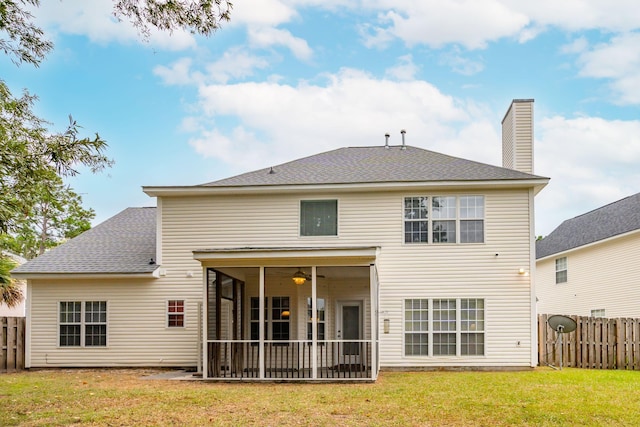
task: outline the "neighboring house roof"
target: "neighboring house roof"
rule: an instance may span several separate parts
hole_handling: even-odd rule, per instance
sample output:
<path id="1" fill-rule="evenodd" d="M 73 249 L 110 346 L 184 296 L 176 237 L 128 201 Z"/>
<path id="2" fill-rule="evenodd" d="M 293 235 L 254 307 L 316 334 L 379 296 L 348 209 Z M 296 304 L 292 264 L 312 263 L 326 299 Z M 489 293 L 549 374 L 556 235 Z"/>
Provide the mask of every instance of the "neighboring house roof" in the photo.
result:
<path id="1" fill-rule="evenodd" d="M 152 273 L 158 266 L 149 262 L 156 257 L 156 208 L 128 208 L 113 217 L 63 244 L 50 250 L 13 270 L 11 274 L 18 275 L 43 274 L 123 274 Z"/>
<path id="2" fill-rule="evenodd" d="M 451 156 L 411 146 L 376 146 L 372 147 L 345 147 L 311 156 L 275 166 L 204 184 L 200 187 L 268 186 L 289 185 L 337 184 L 362 183 L 403 182 L 510 180 L 540 179 L 541 177 L 506 168 L 494 166 Z"/>
<path id="3" fill-rule="evenodd" d="M 640 193 L 633 195 L 584 214 L 565 221 L 550 234 L 542 240 L 536 242 L 536 258 L 540 259 L 551 255 L 640 229 Z"/>

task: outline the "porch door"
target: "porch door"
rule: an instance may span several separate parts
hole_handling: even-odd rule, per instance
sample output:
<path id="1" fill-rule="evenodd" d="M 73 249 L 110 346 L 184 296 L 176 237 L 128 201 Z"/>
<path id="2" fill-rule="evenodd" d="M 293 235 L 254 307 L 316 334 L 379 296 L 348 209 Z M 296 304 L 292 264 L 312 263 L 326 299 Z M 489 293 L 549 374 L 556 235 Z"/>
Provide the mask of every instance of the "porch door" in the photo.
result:
<path id="1" fill-rule="evenodd" d="M 338 347 L 338 360 L 340 364 L 360 364 L 360 349 L 361 343 L 352 341 L 361 340 L 363 335 L 362 318 L 362 301 L 337 301 L 336 326 L 336 335 L 337 339 L 342 341 Z"/>

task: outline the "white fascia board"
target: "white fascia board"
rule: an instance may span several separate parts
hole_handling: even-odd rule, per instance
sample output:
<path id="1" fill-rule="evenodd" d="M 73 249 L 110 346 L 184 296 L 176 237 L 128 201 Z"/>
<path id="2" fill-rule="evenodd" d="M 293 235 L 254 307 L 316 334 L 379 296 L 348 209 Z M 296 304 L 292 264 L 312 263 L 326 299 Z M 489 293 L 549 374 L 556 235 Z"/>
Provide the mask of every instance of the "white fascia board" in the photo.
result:
<path id="1" fill-rule="evenodd" d="M 54 279 L 52 280 L 61 279 L 153 279 L 159 277 L 156 271 L 149 273 L 12 273 L 12 277 L 19 279 L 31 280 L 36 279 Z"/>
<path id="2" fill-rule="evenodd" d="M 430 181 L 406 182 L 358 183 L 319 184 L 285 185 L 243 186 L 182 186 L 160 187 L 143 187 L 143 192 L 152 197 L 175 196 L 173 197 L 188 196 L 269 193 L 292 193 L 308 191 L 319 192 L 375 191 L 394 190 L 410 190 L 423 188 L 454 189 L 462 188 L 467 189 L 508 188 L 535 188 L 537 194 L 548 182 L 550 178 L 540 178 L 538 179 L 506 180 L 456 181 Z"/>
<path id="3" fill-rule="evenodd" d="M 336 247 L 332 248 L 242 248 L 220 249 L 202 249 L 193 251 L 193 257 L 204 264 L 213 263 L 231 263 L 246 266 L 260 266 L 265 264 L 294 267 L 307 260 L 315 265 L 336 265 L 342 263 L 346 265 L 370 265 L 376 258 L 379 248 L 375 247 Z"/>

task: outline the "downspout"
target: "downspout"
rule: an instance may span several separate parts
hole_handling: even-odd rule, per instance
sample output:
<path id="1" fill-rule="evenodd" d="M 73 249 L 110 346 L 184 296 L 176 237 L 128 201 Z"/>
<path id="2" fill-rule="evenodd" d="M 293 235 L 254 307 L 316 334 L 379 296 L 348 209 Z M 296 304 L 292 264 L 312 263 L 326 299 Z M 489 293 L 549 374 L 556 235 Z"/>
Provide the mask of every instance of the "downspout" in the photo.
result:
<path id="1" fill-rule="evenodd" d="M 536 257 L 535 234 L 535 223 L 534 194 L 534 190 L 533 188 L 529 190 L 529 201 L 530 235 L 530 262 L 529 275 L 531 306 L 530 310 L 531 314 L 531 368 L 538 366 L 538 338 L 537 333 L 538 329 L 537 324 L 537 314 L 536 291 Z"/>

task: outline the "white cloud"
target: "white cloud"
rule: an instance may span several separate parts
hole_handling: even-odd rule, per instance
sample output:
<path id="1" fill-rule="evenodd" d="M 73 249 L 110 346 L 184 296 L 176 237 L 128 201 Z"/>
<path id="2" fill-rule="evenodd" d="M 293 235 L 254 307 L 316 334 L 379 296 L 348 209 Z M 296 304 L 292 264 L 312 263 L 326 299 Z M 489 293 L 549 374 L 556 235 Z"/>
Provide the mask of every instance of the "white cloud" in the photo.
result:
<path id="1" fill-rule="evenodd" d="M 583 36 L 572 41 L 571 43 L 561 46 L 560 52 L 564 54 L 578 54 L 584 52 L 588 47 L 588 40 Z"/>
<path id="2" fill-rule="evenodd" d="M 525 43 L 552 27 L 571 32 L 594 29 L 617 33 L 640 29 L 640 9 L 635 0 L 618 0 L 611 2 L 596 0 L 543 0 L 532 2 L 517 0 L 379 0 L 348 3 L 343 7 L 368 9 L 379 13 L 377 23 L 362 24 L 361 28 L 365 30 L 365 44 L 369 47 L 387 46 L 391 40 L 397 38 L 409 45 L 423 44 L 437 49 L 449 44 L 461 45 L 468 49 L 483 49 L 488 43 L 507 37 Z"/>
<path id="3" fill-rule="evenodd" d="M 89 38 L 92 42 L 106 44 L 113 42 L 121 43 L 142 42 L 142 38 L 132 24 L 125 21 L 119 22 L 113 15 L 113 0 L 94 0 L 90 1 L 78 0 L 65 0 L 63 1 L 49 1 L 41 2 L 40 7 L 35 9 L 33 13 L 39 25 L 50 31 L 74 35 L 83 35 Z M 183 31 L 175 31 L 171 34 L 164 32 L 152 30 L 148 43 L 153 47 L 171 50 L 182 50 L 196 46 L 195 39 L 189 34 Z"/>
<path id="4" fill-rule="evenodd" d="M 476 74 L 480 72 L 484 69 L 484 64 L 480 61 L 476 61 L 464 56 L 459 48 L 456 47 L 449 52 L 443 54 L 440 59 L 440 63 L 447 65 L 456 73 L 468 76 Z"/>
<path id="5" fill-rule="evenodd" d="M 196 81 L 190 70 L 192 62 L 192 58 L 181 58 L 173 63 L 169 66 L 157 66 L 153 69 L 153 73 L 161 78 L 164 84 L 169 85 L 183 85 L 192 84 Z"/>
<path id="6" fill-rule="evenodd" d="M 443 0 L 383 0 L 374 3 L 379 9 L 386 10 L 380 18 L 380 23 L 374 30 L 374 38 L 394 36 L 402 40 L 408 45 L 425 44 L 436 49 L 451 43 L 462 45 L 469 49 L 484 48 L 488 42 L 504 37 L 514 36 L 529 24 L 528 17 L 516 10 L 507 7 L 499 1 L 495 0 L 478 1 L 474 0 L 451 1 Z"/>
<path id="7" fill-rule="evenodd" d="M 408 81 L 413 80 L 416 74 L 419 70 L 419 68 L 413 61 L 412 55 L 408 54 L 410 55 L 405 55 L 398 58 L 398 64 L 392 67 L 388 68 L 385 72 L 386 76 L 397 80 L 404 81 Z"/>
<path id="8" fill-rule="evenodd" d="M 246 25 L 251 26 L 256 25 L 261 27 L 268 26 L 276 26 L 290 21 L 297 16 L 297 12 L 293 6 L 286 1 L 274 0 L 252 0 L 250 1 L 233 2 L 234 6 L 231 15 L 230 25 Z"/>
<path id="9" fill-rule="evenodd" d="M 247 50 L 241 47 L 234 47 L 225 52 L 222 58 L 206 66 L 207 72 L 212 81 L 222 83 L 226 83 L 232 79 L 240 79 L 252 76 L 255 70 L 267 68 L 270 63 L 264 58 L 250 54 Z"/>
<path id="10" fill-rule="evenodd" d="M 205 65 L 206 73 L 198 71 L 192 71 L 192 66 L 193 60 L 190 58 L 182 58 L 167 66 L 160 65 L 155 67 L 153 72 L 162 79 L 164 84 L 171 85 L 196 85 L 213 82 L 218 83 L 226 83 L 232 80 L 242 79 L 252 76 L 256 69 L 263 69 L 269 66 L 267 59 L 250 54 L 243 47 L 233 47 L 226 51 L 220 59 L 214 62 Z"/>
<path id="11" fill-rule="evenodd" d="M 626 33 L 612 38 L 608 43 L 599 44 L 588 50 L 582 52 L 579 57 L 578 62 L 581 69 L 579 74 L 584 77 L 602 78 L 610 80 L 610 86 L 613 92 L 615 102 L 623 104 L 640 104 L 640 33 Z"/>
<path id="12" fill-rule="evenodd" d="M 307 60 L 311 58 L 313 52 L 305 40 L 294 36 L 288 31 L 269 27 L 264 27 L 260 28 L 249 28 L 249 39 L 252 46 L 265 48 L 266 47 L 281 45 L 289 49 L 298 59 Z"/>
<path id="13" fill-rule="evenodd" d="M 537 210 L 545 215 L 538 215 L 537 229 L 539 234 L 548 234 L 563 221 L 608 203 L 638 192 L 638 184 L 640 180 L 640 171 L 637 166 L 640 162 L 640 121 L 605 120 L 597 117 L 584 117 L 572 119 L 557 116 L 543 119 L 538 121 L 536 133 L 536 170 L 538 174 L 551 177 L 551 182 L 536 198 Z"/>
<path id="14" fill-rule="evenodd" d="M 640 9 L 636 0 L 618 0 L 612 1 L 590 0 L 540 0 L 533 2 L 517 0 L 503 0 L 502 3 L 506 6 L 527 15 L 531 20 L 545 26 L 554 26 L 564 30 L 575 31 L 590 29 L 598 29 L 613 32 L 623 32 L 637 28 L 640 24 Z"/>
<path id="15" fill-rule="evenodd" d="M 496 164 L 499 160 L 499 141 L 493 115 L 469 103 L 453 99 L 426 82 L 377 80 L 366 74 L 355 70 L 346 69 L 334 75 L 326 75 L 326 86 L 314 85 L 302 82 L 295 86 L 273 83 L 242 83 L 231 85 L 208 85 L 200 88 L 200 99 L 203 116 L 199 118 L 199 125 L 208 129 L 191 141 L 199 153 L 231 163 L 237 171 L 251 170 L 342 146 L 373 145 L 384 145 L 384 132 L 392 133 L 390 144 L 400 144 L 400 129 L 407 128 L 407 143 L 413 145 L 458 156 Z M 240 124 L 231 129 L 224 129 L 211 121 L 221 117 L 232 117 Z"/>

